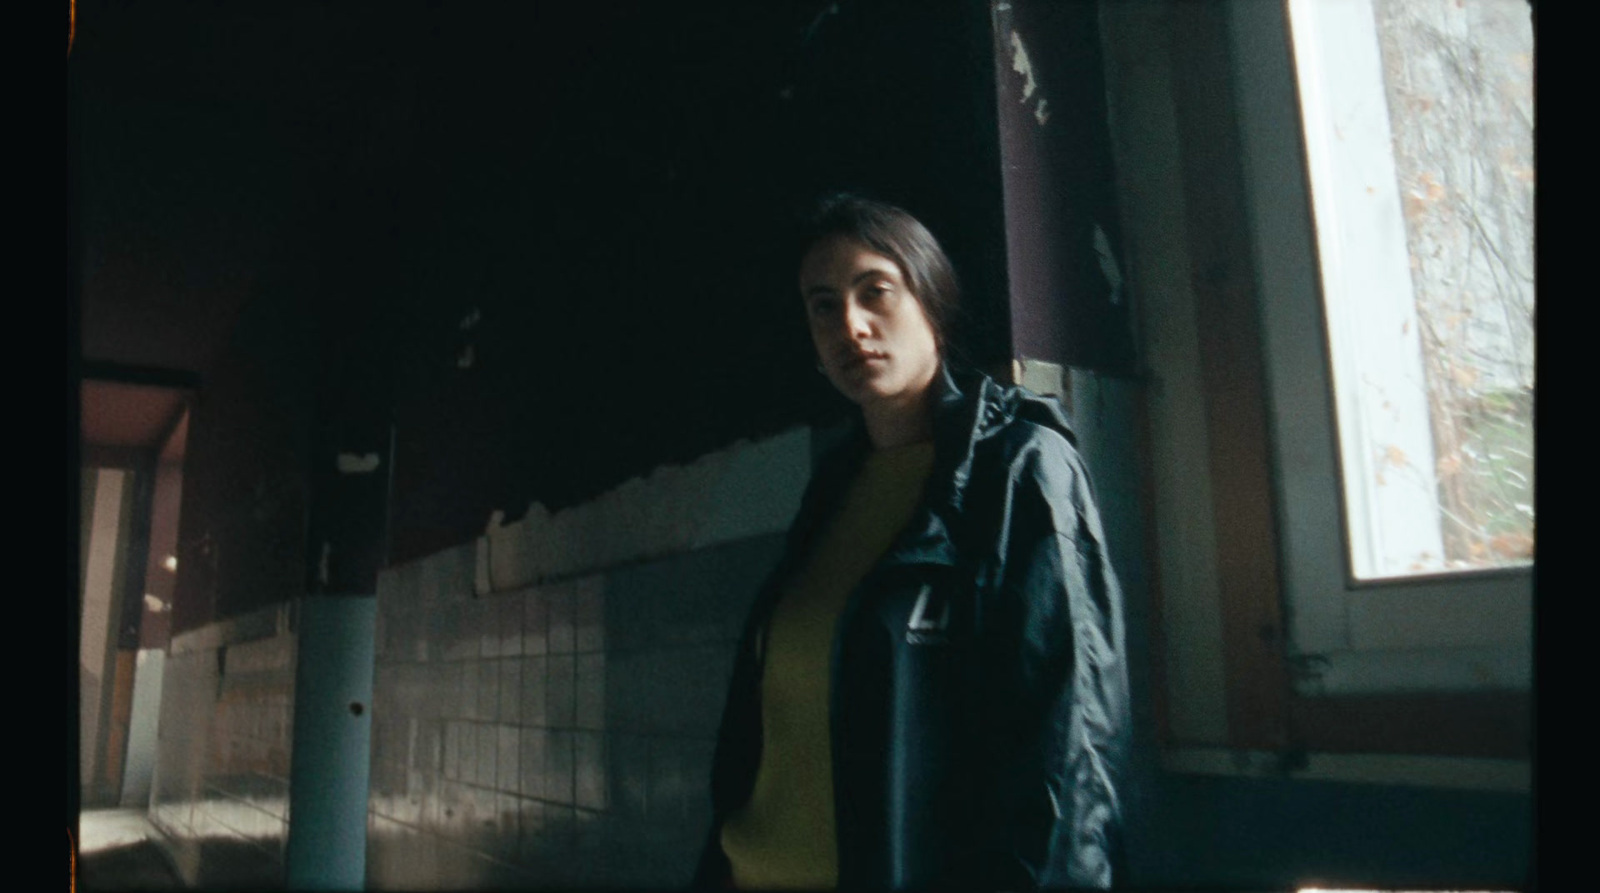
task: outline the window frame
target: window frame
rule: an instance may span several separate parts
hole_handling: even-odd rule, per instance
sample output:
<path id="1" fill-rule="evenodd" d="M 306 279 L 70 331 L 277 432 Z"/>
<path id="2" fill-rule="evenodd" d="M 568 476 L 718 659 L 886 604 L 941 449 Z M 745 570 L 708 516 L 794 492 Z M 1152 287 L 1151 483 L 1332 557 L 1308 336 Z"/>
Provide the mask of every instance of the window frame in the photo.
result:
<path id="1" fill-rule="evenodd" d="M 1340 652 L 1335 663 L 1293 644 L 1304 607 L 1285 598 L 1308 573 L 1341 616 L 1350 600 L 1398 605 L 1412 617 L 1394 628 L 1459 638 L 1506 626 L 1483 616 L 1454 630 L 1438 622 L 1428 600 L 1466 593 L 1469 601 L 1509 582 L 1531 594 L 1536 568 L 1368 582 L 1352 579 L 1344 537 L 1342 488 L 1303 137 L 1285 5 L 1246 0 L 1223 4 L 1171 3 L 1116 11 L 1111 20 L 1121 171 L 1136 296 L 1160 340 L 1144 347 L 1151 367 L 1145 422 L 1154 509 L 1150 537 L 1153 579 L 1158 737 L 1175 772 L 1211 761 L 1251 775 L 1239 754 L 1275 753 L 1272 771 L 1318 775 L 1319 753 L 1474 758 L 1510 770 L 1531 753 L 1531 694 L 1525 683 L 1470 690 L 1454 678 L 1416 679 L 1432 660 L 1472 661 L 1470 640 L 1431 650 L 1376 648 Z M 1308 512 L 1335 535 L 1308 564 L 1305 528 Z M 1315 336 L 1316 349 L 1296 355 L 1279 336 L 1289 321 Z M 1179 188 L 1171 200 L 1159 199 L 1168 182 Z M 1350 686 L 1336 674 L 1366 680 Z"/>
<path id="2" fill-rule="evenodd" d="M 1527 691 L 1531 683 L 1532 566 L 1369 580 L 1358 579 L 1352 566 L 1348 506 L 1345 499 L 1325 301 L 1312 191 L 1288 2 L 1231 4 L 1227 13 L 1253 265 L 1257 276 L 1276 492 L 1281 518 L 1284 600 L 1294 688 L 1299 695 L 1388 695 L 1407 692 Z M 1295 125 L 1285 126 L 1281 117 L 1290 113 Z"/>

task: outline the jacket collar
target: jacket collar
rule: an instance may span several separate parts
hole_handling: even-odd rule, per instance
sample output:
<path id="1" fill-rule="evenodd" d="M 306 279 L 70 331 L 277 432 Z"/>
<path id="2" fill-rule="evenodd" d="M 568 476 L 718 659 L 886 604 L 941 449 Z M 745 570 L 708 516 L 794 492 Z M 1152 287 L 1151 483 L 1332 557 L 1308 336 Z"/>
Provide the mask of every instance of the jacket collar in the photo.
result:
<path id="1" fill-rule="evenodd" d="M 979 443 L 997 434 L 1018 419 L 1055 429 L 1072 443 L 1077 442 L 1058 400 L 1039 396 L 1020 387 L 1001 385 L 985 374 L 974 373 L 967 380 L 964 389 L 946 365 L 942 365 L 936 380 L 934 427 L 936 458 L 929 503 L 959 511 L 970 478 L 974 456 Z"/>
<path id="2" fill-rule="evenodd" d="M 1020 418 L 1056 429 L 1071 441 L 1075 440 L 1058 401 L 1037 396 L 1019 387 L 1001 385 L 988 376 L 977 372 L 958 380 L 948 364 L 942 364 L 935 380 L 933 432 L 935 453 L 924 504 L 885 558 L 887 564 L 929 563 L 956 566 L 960 561 L 954 540 L 971 478 L 977 446 Z"/>
<path id="3" fill-rule="evenodd" d="M 947 363 L 942 363 L 933 383 L 933 422 L 934 458 L 923 503 L 883 559 L 882 565 L 927 564 L 958 566 L 962 562 L 955 542 L 978 445 L 1020 418 L 1054 428 L 1071 441 L 1075 440 L 1059 403 L 1013 386 L 1001 385 L 988 376 L 978 372 L 958 376 Z M 858 419 L 840 447 L 818 470 L 818 485 L 829 494 L 822 505 L 829 505 L 852 476 L 871 447 L 863 422 Z"/>

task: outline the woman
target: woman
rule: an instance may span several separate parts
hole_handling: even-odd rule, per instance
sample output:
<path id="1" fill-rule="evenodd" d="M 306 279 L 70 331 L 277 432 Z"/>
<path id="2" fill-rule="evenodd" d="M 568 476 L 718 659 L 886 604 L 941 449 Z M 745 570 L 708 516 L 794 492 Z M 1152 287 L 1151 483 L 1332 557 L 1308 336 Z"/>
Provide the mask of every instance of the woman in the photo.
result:
<path id="1" fill-rule="evenodd" d="M 957 377 L 949 366 L 944 327 L 958 303 L 953 269 L 933 236 L 904 210 L 859 198 L 838 196 L 820 206 L 800 266 L 800 288 L 821 373 L 862 411 L 857 434 L 820 463 L 787 540 L 785 555 L 758 597 L 739 649 L 713 767 L 714 826 L 696 880 L 712 887 L 794 888 L 1110 886 L 1118 859 L 1120 811 L 1117 791 L 1128 713 L 1121 604 L 1084 467 L 1058 403 L 978 375 Z"/>

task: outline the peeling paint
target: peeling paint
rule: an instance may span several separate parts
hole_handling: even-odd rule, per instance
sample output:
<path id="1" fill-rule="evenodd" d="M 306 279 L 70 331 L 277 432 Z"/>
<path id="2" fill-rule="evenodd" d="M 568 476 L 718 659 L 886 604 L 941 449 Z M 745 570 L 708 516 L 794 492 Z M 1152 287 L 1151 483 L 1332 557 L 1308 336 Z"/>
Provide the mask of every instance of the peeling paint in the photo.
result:
<path id="1" fill-rule="evenodd" d="M 1020 358 L 1013 361 L 1013 370 L 1014 382 L 1039 395 L 1053 397 L 1066 402 L 1069 397 L 1067 370 L 1059 364 L 1030 358 Z"/>
<path id="2" fill-rule="evenodd" d="M 473 364 L 474 360 L 474 353 L 473 346 L 468 343 L 457 356 L 457 368 L 464 369 L 470 368 Z"/>
<path id="3" fill-rule="evenodd" d="M 459 327 L 462 331 L 466 331 L 476 326 L 481 319 L 481 312 L 478 308 L 474 308 L 471 312 L 460 321 Z"/>
<path id="4" fill-rule="evenodd" d="M 476 541 L 474 576 L 474 594 L 480 596 L 493 594 L 490 569 L 493 563 L 492 543 L 495 539 L 495 532 L 504 526 L 504 511 L 494 509 L 485 527 L 485 534 Z"/>
<path id="5" fill-rule="evenodd" d="M 331 542 L 326 540 L 323 544 L 318 566 L 318 578 L 320 583 L 325 586 L 329 584 L 330 576 Z"/>
<path id="6" fill-rule="evenodd" d="M 1120 304 L 1123 296 L 1123 279 L 1107 236 L 1099 224 L 1095 223 L 1093 237 L 1095 250 L 1101 271 L 1111 289 L 1110 302 L 1114 305 Z"/>
<path id="7" fill-rule="evenodd" d="M 346 474 L 360 474 L 371 473 L 380 466 L 380 456 L 376 453 L 370 452 L 360 455 L 349 453 L 340 453 L 337 457 L 337 467 L 340 472 Z"/>
<path id="8" fill-rule="evenodd" d="M 1012 48 L 1012 69 L 1022 75 L 1024 79 L 1024 83 L 1021 101 L 1025 103 L 1032 97 L 1037 88 L 1037 83 L 1027 54 L 1020 35 L 1013 29 L 1010 34 L 1010 40 Z"/>
<path id="9" fill-rule="evenodd" d="M 809 471 L 809 436 L 806 428 L 797 428 L 759 443 L 741 442 L 701 457 L 686 465 L 663 465 L 583 504 L 553 513 L 536 501 L 522 518 L 507 525 L 503 511 L 492 512 L 478 545 L 475 588 L 481 595 L 639 560 L 680 553 L 756 535 L 784 531 L 797 508 Z"/>
<path id="10" fill-rule="evenodd" d="M 1031 63 L 1019 33 L 1014 29 L 1009 32 L 1012 51 L 1011 69 L 1021 75 L 1024 79 L 1022 93 L 1019 102 L 1026 105 L 1040 91 Z M 1051 113 L 1046 99 L 1041 95 L 1033 106 L 1033 117 L 1041 127 L 1048 122 Z"/>

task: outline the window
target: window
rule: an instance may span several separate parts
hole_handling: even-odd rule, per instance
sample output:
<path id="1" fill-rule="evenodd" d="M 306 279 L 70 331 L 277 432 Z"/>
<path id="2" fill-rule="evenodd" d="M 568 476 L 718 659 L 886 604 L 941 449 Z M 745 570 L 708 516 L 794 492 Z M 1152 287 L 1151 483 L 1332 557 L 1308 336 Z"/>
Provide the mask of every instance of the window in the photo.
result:
<path id="1" fill-rule="evenodd" d="M 1369 580 L 1440 571 L 1527 564 L 1533 549 L 1532 464 L 1532 38 L 1525 0 L 1422 0 L 1331 3 L 1289 0 L 1336 399 L 1349 559 L 1355 579 Z"/>
<path id="2" fill-rule="evenodd" d="M 1233 3 L 1229 21 L 1248 213 L 1259 296 L 1292 679 L 1301 696 L 1520 690 L 1530 684 L 1533 541 L 1532 454 L 1531 28 L 1526 0 L 1288 0 L 1287 4 Z"/>

